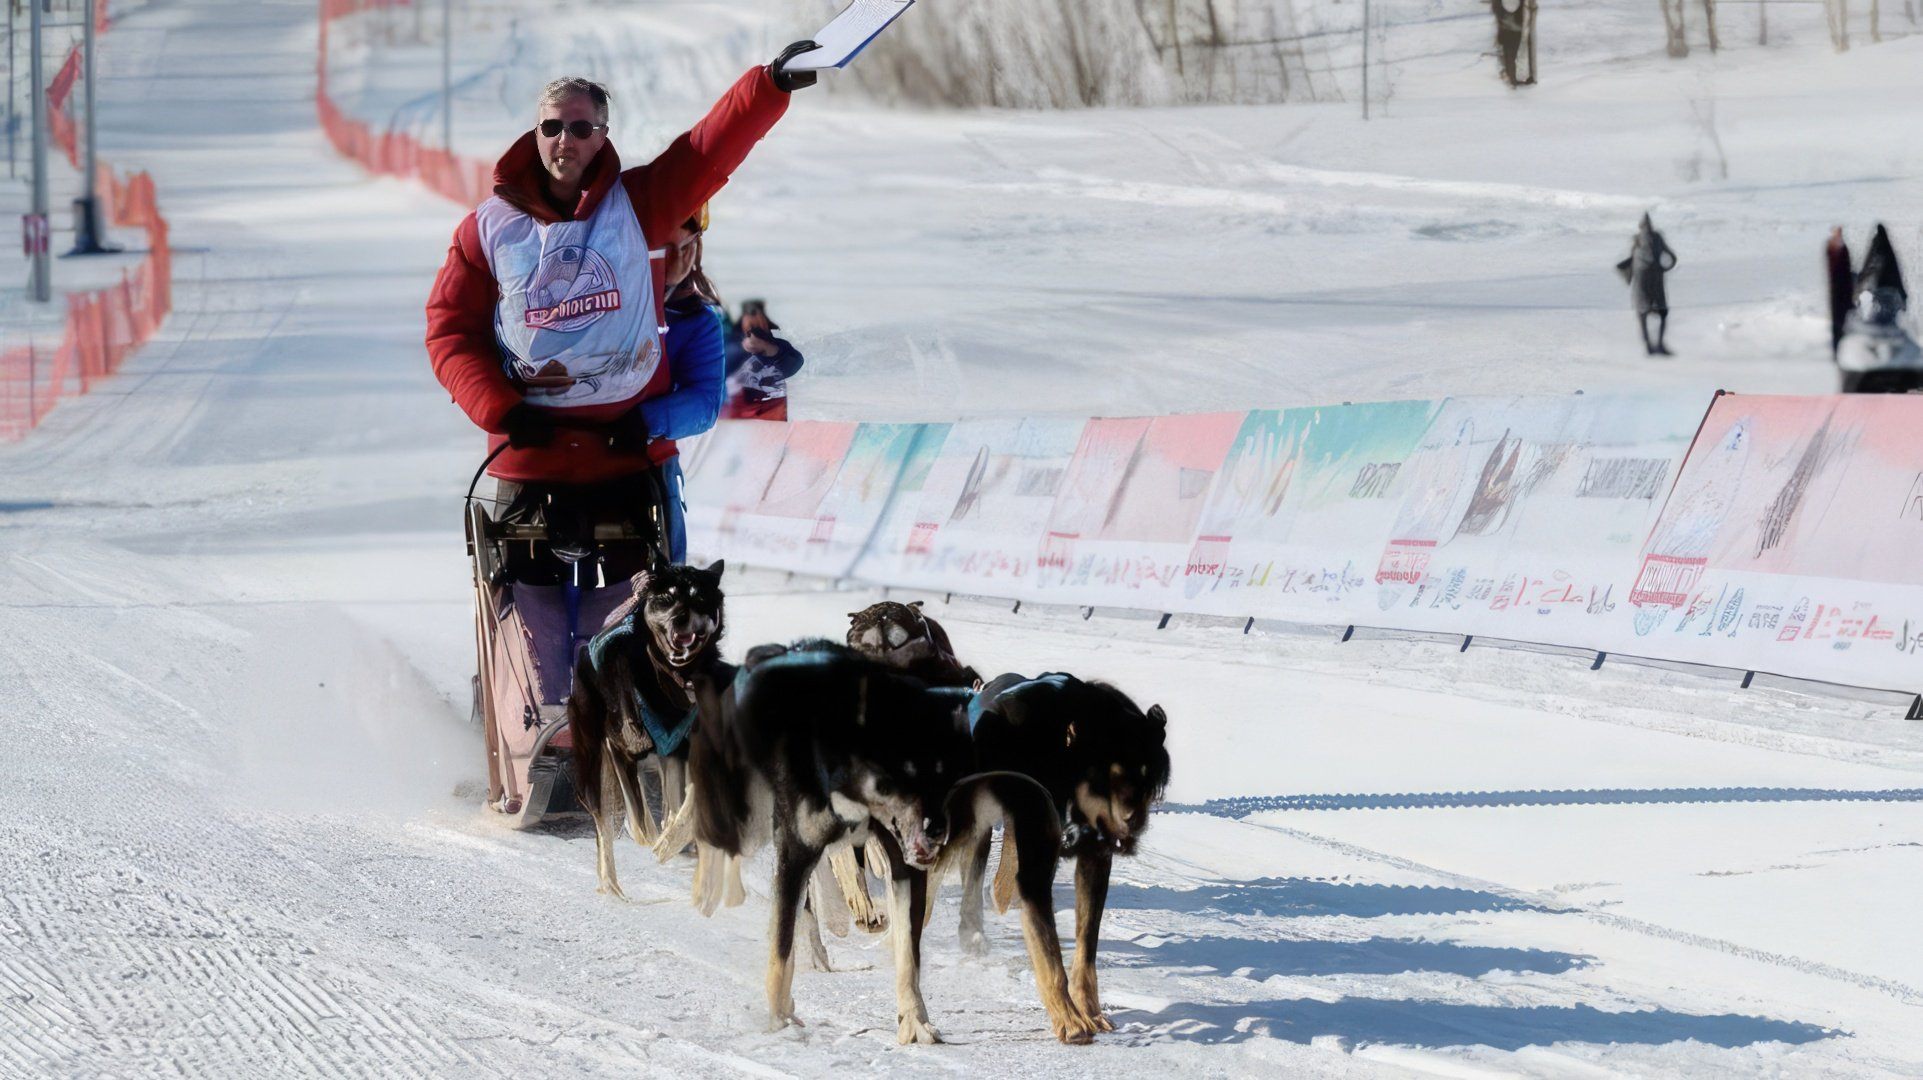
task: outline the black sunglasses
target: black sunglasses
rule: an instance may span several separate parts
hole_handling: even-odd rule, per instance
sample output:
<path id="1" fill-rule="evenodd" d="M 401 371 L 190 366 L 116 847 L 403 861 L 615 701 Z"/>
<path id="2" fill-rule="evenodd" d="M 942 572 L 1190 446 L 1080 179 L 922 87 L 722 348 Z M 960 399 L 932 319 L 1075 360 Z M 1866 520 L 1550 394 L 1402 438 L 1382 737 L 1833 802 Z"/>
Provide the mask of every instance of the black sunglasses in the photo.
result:
<path id="1" fill-rule="evenodd" d="M 564 129 L 576 140 L 587 140 L 595 131 L 607 129 L 607 124 L 594 124 L 584 120 L 565 122 L 559 119 L 544 119 L 538 124 L 538 129 L 543 136 L 549 138 L 558 137 Z"/>

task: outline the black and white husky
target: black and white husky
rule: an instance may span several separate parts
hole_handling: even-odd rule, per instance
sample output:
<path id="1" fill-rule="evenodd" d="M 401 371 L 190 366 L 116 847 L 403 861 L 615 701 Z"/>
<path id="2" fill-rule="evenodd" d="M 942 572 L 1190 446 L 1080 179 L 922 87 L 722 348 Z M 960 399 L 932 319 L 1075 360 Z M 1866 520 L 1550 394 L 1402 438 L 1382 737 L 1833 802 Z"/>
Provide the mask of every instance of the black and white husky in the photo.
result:
<path id="1" fill-rule="evenodd" d="M 723 561 L 704 568 L 661 564 L 633 579 L 634 597 L 614 613 L 577 660 L 567 709 L 573 737 L 576 793 L 595 823 L 599 890 L 621 897 L 613 857 L 616 823 L 625 808 L 628 829 L 636 842 L 660 852 L 667 841 L 677 853 L 686 841 L 672 842 L 673 824 L 688 817 L 682 809 L 690 738 L 699 721 L 689 679 L 722 663 L 718 646 L 724 631 Z M 646 803 L 638 770 L 649 755 L 656 758 L 662 777 L 662 805 L 667 827 L 658 830 Z"/>
<path id="2" fill-rule="evenodd" d="M 934 687 L 832 644 L 786 652 L 743 668 L 725 685 L 704 676 L 696 681 L 703 709 L 690 760 L 696 830 L 703 866 L 697 868 L 696 901 L 719 888 L 712 862 L 774 845 L 775 869 L 766 989 L 772 1028 L 798 1023 L 792 992 L 797 917 L 809 879 L 830 844 L 874 838 L 889 864 L 899 1039 L 903 1044 L 940 1042 L 919 989 L 921 914 L 927 908 L 928 872 L 952 843 L 967 851 L 999 821 L 1022 856 L 1012 889 L 1024 901 L 1024 927 L 1040 993 L 1056 1036 L 1067 1042 L 1087 1042 L 1096 1023 L 1071 1001 L 1054 923 L 1051 887 L 1061 839 L 1060 820 L 1044 789 L 1012 773 L 977 774 L 967 728 L 967 691 Z"/>

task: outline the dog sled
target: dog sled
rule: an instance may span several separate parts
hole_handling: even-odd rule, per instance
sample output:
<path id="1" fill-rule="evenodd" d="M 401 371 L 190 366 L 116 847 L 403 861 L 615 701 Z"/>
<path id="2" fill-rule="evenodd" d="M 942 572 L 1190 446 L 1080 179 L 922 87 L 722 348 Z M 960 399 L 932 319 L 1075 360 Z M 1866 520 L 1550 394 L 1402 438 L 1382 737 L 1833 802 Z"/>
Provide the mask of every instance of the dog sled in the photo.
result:
<path id="1" fill-rule="evenodd" d="M 533 826 L 551 815 L 579 810 L 572 792 L 572 745 L 566 713 L 576 654 L 632 594 L 628 578 L 663 555 L 665 489 L 656 470 L 641 490 L 652 493 L 618 523 L 587 520 L 565 508 L 565 492 L 543 492 L 502 504 L 498 498 L 475 496 L 475 488 L 493 454 L 476 473 L 465 500 L 465 533 L 473 588 L 476 673 L 472 680 L 472 720 L 482 733 L 489 768 L 486 805 L 518 829 Z"/>

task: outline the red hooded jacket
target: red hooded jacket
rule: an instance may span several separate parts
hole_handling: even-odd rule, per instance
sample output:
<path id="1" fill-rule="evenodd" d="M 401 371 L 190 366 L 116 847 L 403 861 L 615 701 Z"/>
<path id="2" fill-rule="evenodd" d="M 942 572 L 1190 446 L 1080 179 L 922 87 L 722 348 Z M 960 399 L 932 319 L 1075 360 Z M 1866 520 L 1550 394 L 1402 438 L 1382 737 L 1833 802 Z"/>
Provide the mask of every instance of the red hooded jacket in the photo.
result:
<path id="1" fill-rule="evenodd" d="M 703 119 L 648 164 L 623 171 L 612 143 L 605 144 L 588 168 L 572 219 L 587 220 L 617 180 L 623 185 L 650 247 L 682 224 L 720 189 L 754 146 L 784 114 L 790 96 L 777 87 L 765 66 L 744 73 Z M 501 294 L 481 245 L 476 216 L 472 212 L 460 223 L 426 306 L 426 345 L 436 377 L 473 422 L 490 434 L 489 451 L 506 442 L 504 417 L 524 396 L 509 377 L 494 332 L 495 308 Z M 654 440 L 645 455 L 614 453 L 594 431 L 568 429 L 570 419 L 590 427 L 622 415 L 638 401 L 668 392 L 673 380 L 664 362 L 646 388 L 627 401 L 550 410 L 563 429 L 547 447 L 502 450 L 488 473 L 510 481 L 585 484 L 630 475 L 676 455 L 673 441 Z M 534 134 L 530 129 L 497 162 L 495 195 L 542 223 L 563 220 L 545 196 Z M 652 259 L 657 309 L 665 292 L 662 260 Z M 665 312 L 656 310 L 657 323 L 666 324 Z"/>

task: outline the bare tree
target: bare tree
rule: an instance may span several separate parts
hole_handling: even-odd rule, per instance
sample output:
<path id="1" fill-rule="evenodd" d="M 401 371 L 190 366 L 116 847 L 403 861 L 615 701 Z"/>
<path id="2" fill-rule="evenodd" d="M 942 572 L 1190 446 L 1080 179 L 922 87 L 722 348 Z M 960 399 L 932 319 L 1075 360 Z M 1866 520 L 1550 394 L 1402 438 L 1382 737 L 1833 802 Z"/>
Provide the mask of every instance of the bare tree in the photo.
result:
<path id="1" fill-rule="evenodd" d="M 1837 51 L 1847 51 L 1849 47 L 1848 34 L 1848 0 L 1824 0 L 1825 13 L 1832 42 Z"/>
<path id="2" fill-rule="evenodd" d="M 1674 58 L 1686 57 L 1689 51 L 1686 34 L 1685 11 L 1684 0 L 1659 0 L 1665 24 L 1667 54 Z"/>

